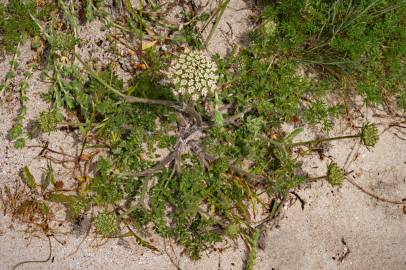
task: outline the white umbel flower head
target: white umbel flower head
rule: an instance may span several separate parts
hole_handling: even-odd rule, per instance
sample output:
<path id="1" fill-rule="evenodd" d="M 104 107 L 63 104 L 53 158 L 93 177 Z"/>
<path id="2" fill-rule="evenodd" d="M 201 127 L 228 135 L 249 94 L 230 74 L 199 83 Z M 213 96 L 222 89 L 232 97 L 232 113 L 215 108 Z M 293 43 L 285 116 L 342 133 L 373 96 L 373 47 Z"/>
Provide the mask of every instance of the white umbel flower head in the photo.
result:
<path id="1" fill-rule="evenodd" d="M 172 61 L 168 70 L 167 75 L 168 78 L 174 86 L 174 90 L 173 93 L 177 96 L 186 99 L 190 99 L 194 101 L 206 98 L 207 95 L 214 94 L 219 77 L 217 73 L 217 66 L 204 51 L 196 50 L 187 50 Z"/>

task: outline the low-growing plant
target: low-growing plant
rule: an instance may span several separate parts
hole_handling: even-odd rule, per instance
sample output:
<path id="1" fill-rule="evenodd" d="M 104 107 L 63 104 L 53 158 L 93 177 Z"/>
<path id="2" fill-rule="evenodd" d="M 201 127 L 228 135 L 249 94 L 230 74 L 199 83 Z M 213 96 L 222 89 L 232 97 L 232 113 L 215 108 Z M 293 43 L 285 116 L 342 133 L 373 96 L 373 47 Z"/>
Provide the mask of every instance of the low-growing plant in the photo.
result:
<path id="1" fill-rule="evenodd" d="M 382 1 L 364 1 L 357 3 L 342 1 L 304 1 L 290 0 L 273 2 L 264 9 L 246 47 L 233 51 L 226 57 L 210 57 L 199 34 L 193 34 L 199 20 L 205 28 L 215 21 L 206 42 L 210 40 L 229 1 L 222 1 L 212 15 L 185 12 L 181 28 L 169 26 L 163 38 L 152 32 L 153 27 L 163 27 L 158 19 L 163 6 L 156 5 L 135 7 L 130 1 L 113 1 L 125 18 L 119 20 L 105 19 L 106 27 L 113 27 L 136 44 L 131 50 L 138 58 L 139 66 L 126 83 L 118 75 L 116 61 L 103 66 L 94 58 L 83 59 L 76 49 L 82 43 L 77 39 L 80 23 L 88 22 L 104 9 L 105 1 L 58 1 L 59 17 L 45 26 L 34 11 L 26 11 L 47 49 L 48 66 L 44 75 L 52 84 L 43 98 L 50 103 L 48 111 L 42 112 L 36 122 L 35 133 L 49 133 L 63 127 L 75 131 L 81 141 L 81 148 L 75 156 L 52 150 L 46 144 L 41 152 L 63 156 L 62 160 L 44 155 L 50 160 L 43 180 L 39 186 L 26 167 L 24 181 L 37 195 L 40 188 L 44 200 L 66 206 L 68 220 L 74 223 L 91 211 L 97 210 L 92 222 L 96 233 L 104 238 L 133 236 L 139 244 L 156 251 L 155 247 L 135 234 L 152 228 L 154 232 L 165 238 L 171 238 L 183 245 L 188 256 L 197 260 L 204 251 L 227 238 L 234 239 L 240 236 L 248 246 L 246 269 L 254 268 L 263 223 L 259 217 L 266 221 L 274 218 L 291 191 L 304 183 L 324 179 L 334 186 L 340 186 L 348 174 L 334 162 L 329 163 L 325 175 L 311 178 L 303 170 L 301 160 L 316 147 L 333 140 L 357 139 L 368 148 L 374 147 L 378 140 L 378 130 L 374 124 L 366 123 L 353 135 L 317 138 L 309 141 L 293 142 L 303 128 L 299 128 L 287 135 L 280 127 L 286 123 L 296 126 L 317 125 L 327 132 L 333 128 L 334 121 L 352 108 L 344 101 L 356 94 L 362 94 L 367 104 L 383 103 L 394 96 L 402 106 L 405 36 L 400 31 L 404 25 L 405 4 Z M 57 181 L 51 162 L 73 163 L 73 187 L 65 193 L 62 181 Z M 15 139 L 21 135 L 16 127 Z M 124 41 L 112 34 L 111 38 Z"/>
<path id="2" fill-rule="evenodd" d="M 346 96 L 354 90 L 363 96 L 366 103 L 371 105 L 386 104 L 390 92 L 390 97 L 395 97 L 399 104 L 403 104 L 399 97 L 405 88 L 404 82 L 405 68 L 403 64 L 406 55 L 405 32 L 406 23 L 405 19 L 406 5 L 405 1 L 386 1 L 372 0 L 356 2 L 339 0 L 333 1 L 306 1 L 288 0 L 267 6 L 262 13 L 263 22 L 262 27 L 275 29 L 264 35 L 252 34 L 256 47 L 262 48 L 266 55 L 289 60 L 297 65 L 301 65 L 311 72 L 317 72 L 319 80 L 327 81 L 329 90 L 338 90 Z"/>
<path id="3" fill-rule="evenodd" d="M 23 148 L 25 145 L 25 139 L 23 133 L 23 122 L 25 118 L 27 110 L 27 106 L 26 104 L 28 99 L 26 95 L 28 88 L 28 80 L 32 75 L 31 70 L 25 72 L 24 76 L 19 85 L 19 92 L 20 106 L 18 114 L 14 121 L 13 127 L 9 130 L 9 132 L 8 136 L 10 140 L 14 140 L 15 142 L 15 146 L 18 150 L 19 149 Z"/>
<path id="4" fill-rule="evenodd" d="M 0 3 L 0 46 L 5 48 L 9 52 L 14 52 L 18 43 L 39 34 L 40 30 L 36 24 L 32 21 L 31 15 L 35 15 L 37 18 L 44 19 L 49 16 L 49 13 L 56 7 L 51 3 L 47 3 L 43 5 L 38 5 L 37 1 L 29 0 L 25 1 L 19 0 L 9 0 L 6 4 Z"/>

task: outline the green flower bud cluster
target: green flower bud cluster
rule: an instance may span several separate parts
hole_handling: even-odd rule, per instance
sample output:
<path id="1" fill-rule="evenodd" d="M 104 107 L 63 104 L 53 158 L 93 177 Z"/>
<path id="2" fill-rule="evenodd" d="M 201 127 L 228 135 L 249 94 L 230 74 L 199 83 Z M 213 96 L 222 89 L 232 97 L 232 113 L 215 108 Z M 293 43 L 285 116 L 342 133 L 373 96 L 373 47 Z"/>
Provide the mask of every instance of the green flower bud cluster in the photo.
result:
<path id="1" fill-rule="evenodd" d="M 178 57 L 177 59 L 173 60 L 167 73 L 168 78 L 175 87 L 174 92 L 175 96 L 176 96 L 195 101 L 201 98 L 205 98 L 206 96 L 215 92 L 219 77 L 217 73 L 217 66 L 204 51 L 196 50 L 187 50 Z"/>
<path id="2" fill-rule="evenodd" d="M 361 139 L 361 143 L 368 147 L 374 147 L 376 144 L 379 138 L 378 134 L 378 130 L 375 124 L 366 123 L 362 125 L 360 137 Z"/>
<path id="3" fill-rule="evenodd" d="M 110 236 L 115 236 L 118 232 L 118 223 L 117 216 L 113 213 L 101 213 L 96 216 L 96 217 L 93 222 L 96 232 L 105 238 L 112 237 Z"/>
<path id="4" fill-rule="evenodd" d="M 333 186 L 340 186 L 342 183 L 344 178 L 344 174 L 342 169 L 335 163 L 332 163 L 328 165 L 327 170 L 327 181 Z"/>

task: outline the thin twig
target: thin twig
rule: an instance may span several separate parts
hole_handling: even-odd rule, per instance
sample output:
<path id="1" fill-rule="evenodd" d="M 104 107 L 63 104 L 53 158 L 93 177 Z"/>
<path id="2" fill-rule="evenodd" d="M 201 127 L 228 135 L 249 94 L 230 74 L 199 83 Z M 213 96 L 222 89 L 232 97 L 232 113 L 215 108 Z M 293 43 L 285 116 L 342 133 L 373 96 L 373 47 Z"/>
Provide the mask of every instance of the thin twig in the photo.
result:
<path id="1" fill-rule="evenodd" d="M 47 235 L 47 237 L 49 245 L 49 254 L 47 258 L 43 260 L 31 260 L 19 262 L 18 264 L 14 265 L 12 269 L 14 270 L 21 266 L 25 264 L 32 263 L 44 263 L 48 262 L 51 258 L 52 254 L 52 245 L 51 241 L 50 236 Z"/>
<path id="2" fill-rule="evenodd" d="M 283 212 L 283 206 L 285 202 L 287 199 L 287 197 L 283 197 L 280 201 L 277 209 L 275 212 L 271 213 L 255 227 L 260 230 L 260 237 L 258 241 L 258 247 L 261 249 L 265 249 L 267 245 L 266 238 L 267 238 L 267 234 L 283 217 L 282 210 Z"/>
<path id="3" fill-rule="evenodd" d="M 163 239 L 164 243 L 164 250 L 170 261 L 176 268 L 178 270 L 182 270 L 182 269 L 179 264 L 179 262 L 175 262 L 175 261 L 172 257 L 167 250 L 166 238 L 165 240 L 165 238 Z M 174 250 L 172 245 L 170 244 L 171 249 L 175 256 L 176 256 L 176 254 Z"/>
<path id="4" fill-rule="evenodd" d="M 325 179 L 329 176 L 326 175 L 322 175 L 324 176 L 313 177 L 309 177 L 304 181 L 309 182 L 315 182 L 319 180 Z M 346 172 L 345 171 L 344 176 L 346 176 L 351 174 L 355 171 L 353 170 L 350 171 Z"/>
<path id="5" fill-rule="evenodd" d="M 215 31 L 223 15 L 226 8 L 230 1 L 231 0 L 223 0 L 225 1 L 221 2 L 219 7 L 214 16 L 217 18 L 215 18 L 215 22 L 214 24 L 210 30 L 209 34 L 206 40 L 205 41 L 206 46 L 207 46 Z"/>
<path id="6" fill-rule="evenodd" d="M 29 145 L 25 147 L 28 148 L 42 148 L 41 152 L 40 152 L 39 156 L 41 156 L 46 152 L 48 151 L 49 152 L 60 155 L 70 157 L 74 159 L 78 158 L 77 157 L 69 154 L 59 152 L 48 147 L 48 141 L 44 146 L 38 145 Z"/>
<path id="7" fill-rule="evenodd" d="M 358 184 L 349 177 L 347 176 L 346 178 L 348 182 L 349 182 L 361 191 L 366 194 L 375 199 L 380 201 L 385 202 L 392 204 L 401 205 L 406 205 L 406 201 L 398 201 L 381 197 L 367 190 Z"/>
<path id="8" fill-rule="evenodd" d="M 288 146 L 293 147 L 294 147 L 306 145 L 317 144 L 330 141 L 336 140 L 347 139 L 351 139 L 360 137 L 360 134 L 356 134 L 356 135 L 336 136 L 338 137 L 326 138 L 318 139 L 306 141 L 293 143 Z"/>
<path id="9" fill-rule="evenodd" d="M 142 177 L 150 176 L 158 172 L 162 169 L 168 164 L 172 162 L 175 158 L 177 151 L 175 150 L 168 155 L 156 165 L 154 167 L 138 172 L 131 174 L 132 176 L 139 177 L 144 176 Z"/>
<path id="10" fill-rule="evenodd" d="M 133 173 L 128 176 L 141 177 L 146 177 L 151 176 L 156 173 L 160 171 L 162 169 L 168 164 L 175 160 L 177 154 L 181 149 L 182 144 L 183 142 L 179 140 L 176 144 L 175 149 L 157 164 L 151 168 L 138 172 Z"/>
<path id="11" fill-rule="evenodd" d="M 299 201 L 301 205 L 301 208 L 303 211 L 306 204 L 306 202 L 294 191 L 289 192 L 295 196 L 298 201 L 299 199 Z"/>
<path id="12" fill-rule="evenodd" d="M 81 246 L 90 234 L 91 228 L 91 224 L 88 224 L 88 226 L 86 230 L 85 236 L 82 238 L 80 242 L 75 249 L 75 250 L 65 257 L 67 258 L 72 256 L 78 252 Z M 92 211 L 90 220 L 91 219 L 93 214 L 93 211 Z"/>
<path id="13" fill-rule="evenodd" d="M 178 108 L 180 106 L 177 102 L 166 100 L 150 99 L 131 96 L 126 95 L 124 94 L 107 83 L 102 79 L 99 76 L 92 68 L 85 63 L 79 55 L 75 53 L 75 56 L 78 60 L 84 67 L 89 73 L 91 76 L 108 89 L 123 98 L 126 102 L 131 103 L 151 104 L 167 106 L 168 107 Z"/>
<path id="14" fill-rule="evenodd" d="M 75 56 L 78 60 L 84 67 L 88 71 L 91 76 L 108 89 L 122 98 L 129 103 L 137 103 L 144 104 L 159 105 L 175 109 L 175 110 L 183 112 L 188 114 L 194 118 L 198 126 L 202 126 L 202 118 L 200 114 L 194 109 L 192 104 L 187 104 L 169 100 L 165 100 L 142 98 L 128 95 L 124 94 L 107 83 L 89 66 L 85 63 L 79 55 L 75 53 Z"/>

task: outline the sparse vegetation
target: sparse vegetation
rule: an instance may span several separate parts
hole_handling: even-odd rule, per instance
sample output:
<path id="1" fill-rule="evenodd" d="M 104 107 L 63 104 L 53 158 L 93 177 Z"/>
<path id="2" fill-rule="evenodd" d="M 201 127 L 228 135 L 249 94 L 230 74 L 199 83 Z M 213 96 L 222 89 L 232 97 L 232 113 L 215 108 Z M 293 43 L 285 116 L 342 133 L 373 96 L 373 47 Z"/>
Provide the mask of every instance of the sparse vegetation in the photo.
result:
<path id="1" fill-rule="evenodd" d="M 212 15 L 186 8 L 179 26 L 163 25 L 156 18 L 165 13 L 164 6 L 149 4 L 135 9 L 129 1 L 117 1 L 109 8 L 121 16 L 104 18 L 105 28 L 114 29 L 114 34 L 107 34 L 111 45 L 106 49 L 115 59 L 107 65 L 101 65 L 96 58 L 81 56 L 77 48 L 82 45 L 78 33 L 80 25 L 93 20 L 101 14 L 108 14 L 105 1 L 60 1 L 56 4 L 39 5 L 34 1 L 11 1 L 6 5 L 0 5 L 0 44 L 9 54 L 29 37 L 42 60 L 43 77 L 51 83 L 50 90 L 42 98 L 49 103 L 49 109 L 41 113 L 29 133 L 33 137 L 60 129 L 61 125 L 75 131 L 81 141 L 81 151 L 73 157 L 44 146 L 43 150 L 59 155 L 50 159 L 41 184 L 31 175 L 27 184 L 28 167 L 24 168 L 26 184 L 37 198 L 33 207 L 18 213 L 39 212 L 46 221 L 52 216 L 44 207 L 48 201 L 66 206 L 68 221 L 74 223 L 93 209 L 100 211 L 93 219 L 95 232 L 105 238 L 131 233 L 142 246 L 157 249 L 135 233 L 151 227 L 156 234 L 176 240 L 192 259 L 198 259 L 202 252 L 227 237 L 234 239 L 239 236 L 246 241 L 249 251 L 245 269 L 253 269 L 261 225 L 256 216 L 271 220 L 291 190 L 308 181 L 314 181 L 302 169 L 301 159 L 313 151 L 293 151 L 300 146 L 308 148 L 333 140 L 356 138 L 366 147 L 373 148 L 379 139 L 375 124 L 365 123 L 355 134 L 335 137 L 324 136 L 311 141 L 293 142 L 303 128 L 299 128 L 288 134 L 281 129 L 282 124 L 314 127 L 327 134 L 333 127 L 334 121 L 358 105 L 348 102 L 356 95 L 361 95 L 368 106 L 380 106 L 389 111 L 399 107 L 405 110 L 406 6 L 405 1 L 303 1 L 295 0 L 277 1 L 264 8 L 256 19 L 258 27 L 250 33 L 250 44 L 223 57 L 205 58 L 204 45 L 196 22 L 210 22 L 214 17 L 218 21 L 229 1 L 222 1 Z M 20 111 L 8 136 L 21 149 L 25 144 L 23 122 L 26 110 L 27 82 L 31 73 L 25 73 L 20 89 Z M 137 56 L 137 65 L 126 83 L 118 75 L 119 45 Z M 51 162 L 72 163 L 73 187 L 66 193 L 54 173 Z M 326 175 L 316 179 L 325 179 L 333 186 L 340 186 L 345 178 L 345 171 L 332 161 L 327 168 Z M 191 59 L 181 55 L 185 52 L 199 57 Z M 131 40 L 135 46 L 129 47 L 126 39 Z M 206 89 L 202 84 L 212 78 Z M 52 19 L 47 16 L 52 11 L 56 15 Z"/>

